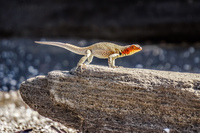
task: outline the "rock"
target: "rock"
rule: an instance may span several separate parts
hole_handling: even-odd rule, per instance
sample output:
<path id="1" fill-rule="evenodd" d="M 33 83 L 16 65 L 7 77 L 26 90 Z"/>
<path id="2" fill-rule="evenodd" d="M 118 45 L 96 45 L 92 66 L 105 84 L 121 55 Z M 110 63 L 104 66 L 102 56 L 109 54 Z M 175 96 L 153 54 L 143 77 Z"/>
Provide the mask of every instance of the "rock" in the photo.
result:
<path id="1" fill-rule="evenodd" d="M 115 69 L 102 66 L 89 65 L 82 72 L 73 70 L 69 71 L 55 71 L 49 72 L 47 76 L 39 76 L 29 79 L 21 84 L 20 91 L 23 100 L 32 108 L 37 111 L 42 115 L 67 126 L 85 132 L 162 132 L 164 128 L 176 132 L 195 132 L 200 131 L 200 74 L 174 72 L 142 69 L 124 68 L 117 68 Z"/>

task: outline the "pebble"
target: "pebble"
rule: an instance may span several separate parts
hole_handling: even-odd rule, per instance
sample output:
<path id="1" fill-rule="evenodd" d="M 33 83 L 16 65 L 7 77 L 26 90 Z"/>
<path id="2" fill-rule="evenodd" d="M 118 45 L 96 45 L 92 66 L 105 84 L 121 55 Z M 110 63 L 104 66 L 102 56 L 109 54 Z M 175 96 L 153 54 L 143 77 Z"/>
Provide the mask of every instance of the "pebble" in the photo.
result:
<path id="1" fill-rule="evenodd" d="M 17 91 L 10 91 L 9 93 L 5 92 L 0 92 L 0 104 L 1 102 L 0 111 L 0 133 L 12 133 L 23 130 L 28 129 L 33 129 L 32 133 L 44 132 L 47 133 L 56 133 L 58 132 L 50 128 L 51 124 L 52 125 L 58 129 L 62 129 L 69 133 L 74 133 L 78 132 L 74 130 L 69 128 L 69 129 L 61 124 L 57 122 L 55 122 L 49 119 L 39 115 L 37 112 L 28 107 L 24 103 L 21 99 Z"/>

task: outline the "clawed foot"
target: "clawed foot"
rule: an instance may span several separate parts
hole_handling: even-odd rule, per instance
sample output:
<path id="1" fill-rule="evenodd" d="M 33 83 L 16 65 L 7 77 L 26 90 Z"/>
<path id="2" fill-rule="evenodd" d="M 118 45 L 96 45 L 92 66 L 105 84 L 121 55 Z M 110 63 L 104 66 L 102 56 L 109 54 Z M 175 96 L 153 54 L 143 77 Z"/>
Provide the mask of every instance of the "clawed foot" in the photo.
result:
<path id="1" fill-rule="evenodd" d="M 80 69 L 80 71 L 83 72 L 83 69 L 87 69 L 86 64 L 81 64 L 77 66 L 75 70 L 76 72 L 79 67 Z"/>
<path id="2" fill-rule="evenodd" d="M 123 66 L 111 66 L 111 68 L 123 68 Z"/>

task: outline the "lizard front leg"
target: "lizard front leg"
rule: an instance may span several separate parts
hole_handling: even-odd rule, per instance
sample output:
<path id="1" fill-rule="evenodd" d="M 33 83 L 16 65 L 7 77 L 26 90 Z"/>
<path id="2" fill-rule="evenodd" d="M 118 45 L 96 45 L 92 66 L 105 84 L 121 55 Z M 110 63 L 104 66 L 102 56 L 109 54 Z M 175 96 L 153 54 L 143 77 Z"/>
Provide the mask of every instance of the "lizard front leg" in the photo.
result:
<path id="1" fill-rule="evenodd" d="M 120 55 L 118 54 L 113 54 L 109 56 L 108 59 L 108 63 L 109 67 L 116 68 L 115 63 L 115 59 Z"/>

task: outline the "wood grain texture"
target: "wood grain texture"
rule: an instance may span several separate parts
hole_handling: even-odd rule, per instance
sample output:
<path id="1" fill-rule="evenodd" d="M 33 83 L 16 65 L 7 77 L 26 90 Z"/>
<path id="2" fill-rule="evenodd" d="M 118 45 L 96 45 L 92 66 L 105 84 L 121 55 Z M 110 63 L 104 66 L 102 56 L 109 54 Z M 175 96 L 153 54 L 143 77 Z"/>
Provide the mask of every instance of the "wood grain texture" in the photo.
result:
<path id="1" fill-rule="evenodd" d="M 177 132 L 195 132 L 200 131 L 200 101 L 199 97 L 200 91 L 200 75 L 198 74 L 173 72 L 142 69 L 118 68 L 115 69 L 101 66 L 90 65 L 82 72 L 73 70 L 69 71 L 55 71 L 49 72 L 47 76 L 39 76 L 29 79 L 21 84 L 20 91 L 23 100 L 32 108 L 37 111 L 42 115 L 56 121 L 60 122 L 66 126 L 85 132 L 162 132 L 163 128 L 168 128 L 172 131 Z"/>

